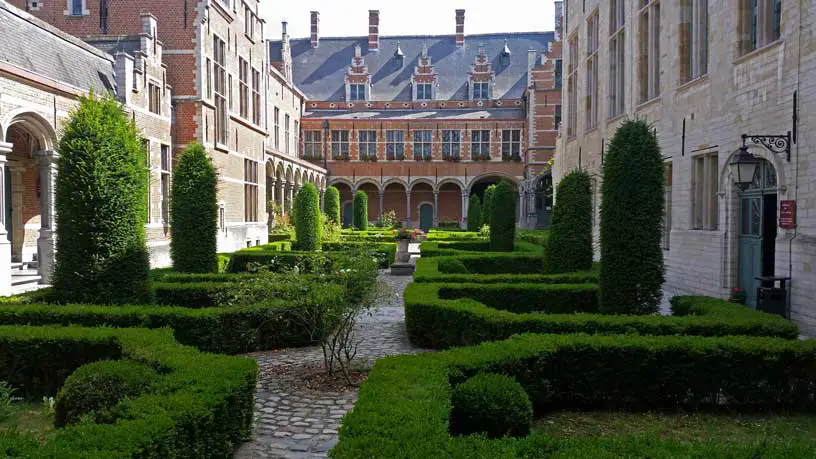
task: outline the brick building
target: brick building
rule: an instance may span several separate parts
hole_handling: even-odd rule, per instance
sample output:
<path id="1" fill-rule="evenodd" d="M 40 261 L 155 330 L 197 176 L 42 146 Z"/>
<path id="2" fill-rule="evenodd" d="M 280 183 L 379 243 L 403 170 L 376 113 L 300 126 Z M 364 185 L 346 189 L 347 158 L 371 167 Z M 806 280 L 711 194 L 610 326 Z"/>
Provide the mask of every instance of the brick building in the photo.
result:
<path id="1" fill-rule="evenodd" d="M 328 168 L 329 182 L 339 188 L 344 223 L 350 223 L 352 194 L 359 189 L 369 194 L 369 220 L 375 220 L 384 212 L 394 211 L 401 222 L 427 229 L 441 224 L 465 226 L 469 194 L 481 194 L 487 185 L 505 177 L 518 187 L 520 225 L 537 225 L 535 192 L 538 174 L 547 175 L 555 141 L 555 121 L 560 103 L 555 76 L 559 54 L 552 32 L 465 35 L 465 10 L 457 10 L 450 35 L 428 36 L 380 36 L 380 12 L 371 10 L 367 34 L 359 37 L 328 38 L 319 36 L 319 12 L 311 12 L 311 37 L 269 42 L 269 61 L 285 73 L 291 69 L 292 80 L 308 99 L 304 108 L 299 145 L 301 158 Z M 544 210 L 545 199 L 538 200 Z"/>
<path id="2" fill-rule="evenodd" d="M 734 286 L 747 290 L 749 305 L 756 305 L 756 277 L 772 275 L 790 277 L 791 316 L 809 334 L 816 333 L 816 271 L 816 137 L 813 107 L 816 102 L 816 49 L 813 45 L 816 14 L 812 2 L 791 2 L 776 0 L 684 0 L 676 2 L 653 0 L 570 0 L 566 6 L 564 33 L 567 45 L 563 74 L 564 117 L 554 166 L 556 179 L 574 168 L 586 168 L 594 178 L 594 200 L 597 211 L 605 145 L 624 118 L 643 118 L 654 125 L 666 164 L 666 207 L 664 238 L 667 294 L 702 294 L 725 297 Z M 784 140 L 765 146 L 748 136 L 745 145 L 756 162 L 751 183 L 739 188 L 734 182 L 741 181 L 730 164 L 743 143 L 742 135 L 785 135 L 791 131 L 790 153 Z M 795 205 L 795 228 L 785 221 Z"/>

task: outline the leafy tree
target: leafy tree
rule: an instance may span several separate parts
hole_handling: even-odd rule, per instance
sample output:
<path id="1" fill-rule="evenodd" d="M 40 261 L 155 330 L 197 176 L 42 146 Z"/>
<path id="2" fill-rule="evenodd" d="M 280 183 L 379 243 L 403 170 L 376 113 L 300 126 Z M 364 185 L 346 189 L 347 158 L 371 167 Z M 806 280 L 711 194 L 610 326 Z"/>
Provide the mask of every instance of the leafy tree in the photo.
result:
<path id="1" fill-rule="evenodd" d="M 217 243 L 217 221 L 218 217 L 217 190 L 217 173 L 203 147 L 197 143 L 193 143 L 182 154 L 174 171 L 172 189 L 171 255 L 174 269 L 181 272 L 199 273 L 218 272 Z"/>
<path id="2" fill-rule="evenodd" d="M 516 209 L 516 204 L 515 195 L 509 182 L 502 179 L 496 187 L 492 197 L 490 227 L 490 250 L 501 252 L 512 252 L 514 248 L 514 244 L 516 223 L 515 219 Z"/>
<path id="3" fill-rule="evenodd" d="M 120 104 L 111 96 L 98 97 L 93 94 L 81 100 L 76 110 L 71 113 L 59 144 L 60 157 L 56 185 L 57 254 L 54 275 L 54 289 L 58 301 L 82 303 L 144 303 L 152 300 L 149 278 L 149 258 L 146 246 L 144 225 L 147 219 L 147 190 L 148 178 L 141 138 L 132 120 L 126 116 Z"/>
<path id="4" fill-rule="evenodd" d="M 593 259 L 592 236 L 592 214 L 591 181 L 588 173 L 582 170 L 576 170 L 563 177 L 558 185 L 555 205 L 548 238 L 547 257 L 547 267 L 549 272 L 556 273 L 563 273 L 591 269 Z"/>
<path id="5" fill-rule="evenodd" d="M 321 246 L 322 230 L 322 226 L 319 205 L 319 194 L 317 189 L 312 183 L 306 183 L 300 190 L 296 197 L 295 207 L 296 211 L 295 226 L 296 241 L 300 250 L 312 251 L 319 250 Z"/>
<path id="6" fill-rule="evenodd" d="M 474 194 L 470 196 L 468 205 L 467 226 L 467 230 L 475 232 L 481 228 L 482 224 L 482 205 L 478 195 Z"/>
<path id="7" fill-rule="evenodd" d="M 363 191 L 357 191 L 354 196 L 353 203 L 353 225 L 356 230 L 367 230 L 368 226 L 368 195 Z"/>
<path id="8" fill-rule="evenodd" d="M 329 186 L 324 193 L 324 210 L 328 218 L 339 224 L 342 223 L 340 213 L 340 194 L 338 189 L 333 186 Z"/>
<path id="9" fill-rule="evenodd" d="M 482 203 L 482 209 L 481 213 L 482 217 L 484 223 L 489 225 L 491 220 L 493 204 L 493 197 L 496 189 L 496 185 L 491 185 L 487 187 L 484 193 Z"/>
<path id="10" fill-rule="evenodd" d="M 663 251 L 660 244 L 664 206 L 663 197 L 663 163 L 656 137 L 645 121 L 627 121 L 620 127 L 610 143 L 605 160 L 602 190 L 600 237 L 601 246 L 600 309 L 606 313 L 629 314 L 652 314 L 659 310 L 664 273 Z"/>

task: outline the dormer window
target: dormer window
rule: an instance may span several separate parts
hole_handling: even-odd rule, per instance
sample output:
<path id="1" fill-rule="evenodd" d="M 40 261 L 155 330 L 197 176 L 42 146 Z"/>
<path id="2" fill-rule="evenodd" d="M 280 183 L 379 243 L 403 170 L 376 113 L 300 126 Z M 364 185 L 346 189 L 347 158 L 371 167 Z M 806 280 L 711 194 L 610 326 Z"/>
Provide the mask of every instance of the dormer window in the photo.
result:
<path id="1" fill-rule="evenodd" d="M 417 85 L 417 100 L 433 100 L 432 89 L 432 84 L 428 83 L 421 83 Z"/>
<path id="2" fill-rule="evenodd" d="M 473 100 L 489 100 L 489 82 L 474 82 L 473 85 Z"/>
<path id="3" fill-rule="evenodd" d="M 510 60 L 511 52 L 509 48 L 507 39 L 505 39 L 505 42 L 504 47 L 501 53 L 500 60 L 502 67 L 506 67 L 510 65 Z"/>
<path id="4" fill-rule="evenodd" d="M 398 68 L 402 68 L 404 64 L 404 54 L 400 47 L 400 43 L 398 40 L 397 44 L 397 48 L 394 54 L 394 59 L 395 67 Z"/>
<path id="5" fill-rule="evenodd" d="M 349 95 L 349 101 L 362 101 L 366 100 L 365 91 L 365 84 L 350 84 L 349 87 L 350 94 Z"/>

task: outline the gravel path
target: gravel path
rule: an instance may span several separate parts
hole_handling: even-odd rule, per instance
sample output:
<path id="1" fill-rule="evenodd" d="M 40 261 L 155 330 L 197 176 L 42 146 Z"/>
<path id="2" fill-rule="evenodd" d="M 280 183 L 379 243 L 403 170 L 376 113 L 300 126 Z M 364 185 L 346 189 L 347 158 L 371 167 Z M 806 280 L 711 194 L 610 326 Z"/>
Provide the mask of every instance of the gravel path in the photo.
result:
<path id="1" fill-rule="evenodd" d="M 255 403 L 255 430 L 253 440 L 243 445 L 235 454 L 235 459 L 274 458 L 291 459 L 324 458 L 329 450 L 337 443 L 339 426 L 343 416 L 352 409 L 357 399 L 357 389 L 337 391 L 319 391 L 308 388 L 304 382 L 302 369 L 321 365 L 323 357 L 320 346 L 256 353 L 248 355 L 258 361 L 260 372 L 259 382 Z M 411 276 L 392 276 L 384 270 L 380 275 L 380 281 L 390 292 L 382 300 L 372 315 L 361 318 L 358 328 L 358 335 L 362 340 L 358 350 L 358 362 L 370 365 L 379 357 L 421 351 L 410 345 L 406 336 L 402 293 L 411 280 Z"/>

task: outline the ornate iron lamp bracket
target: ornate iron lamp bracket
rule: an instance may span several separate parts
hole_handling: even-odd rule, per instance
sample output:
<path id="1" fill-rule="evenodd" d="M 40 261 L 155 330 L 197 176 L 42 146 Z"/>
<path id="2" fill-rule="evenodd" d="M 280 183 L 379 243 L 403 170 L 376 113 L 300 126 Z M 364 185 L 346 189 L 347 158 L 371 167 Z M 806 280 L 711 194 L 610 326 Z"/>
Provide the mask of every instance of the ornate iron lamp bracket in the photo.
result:
<path id="1" fill-rule="evenodd" d="M 754 144 L 763 146 L 770 151 L 776 154 L 786 154 L 787 161 L 790 162 L 791 152 L 791 133 L 789 130 L 788 133 L 784 135 L 752 135 L 742 134 L 743 146 L 747 142 Z"/>

